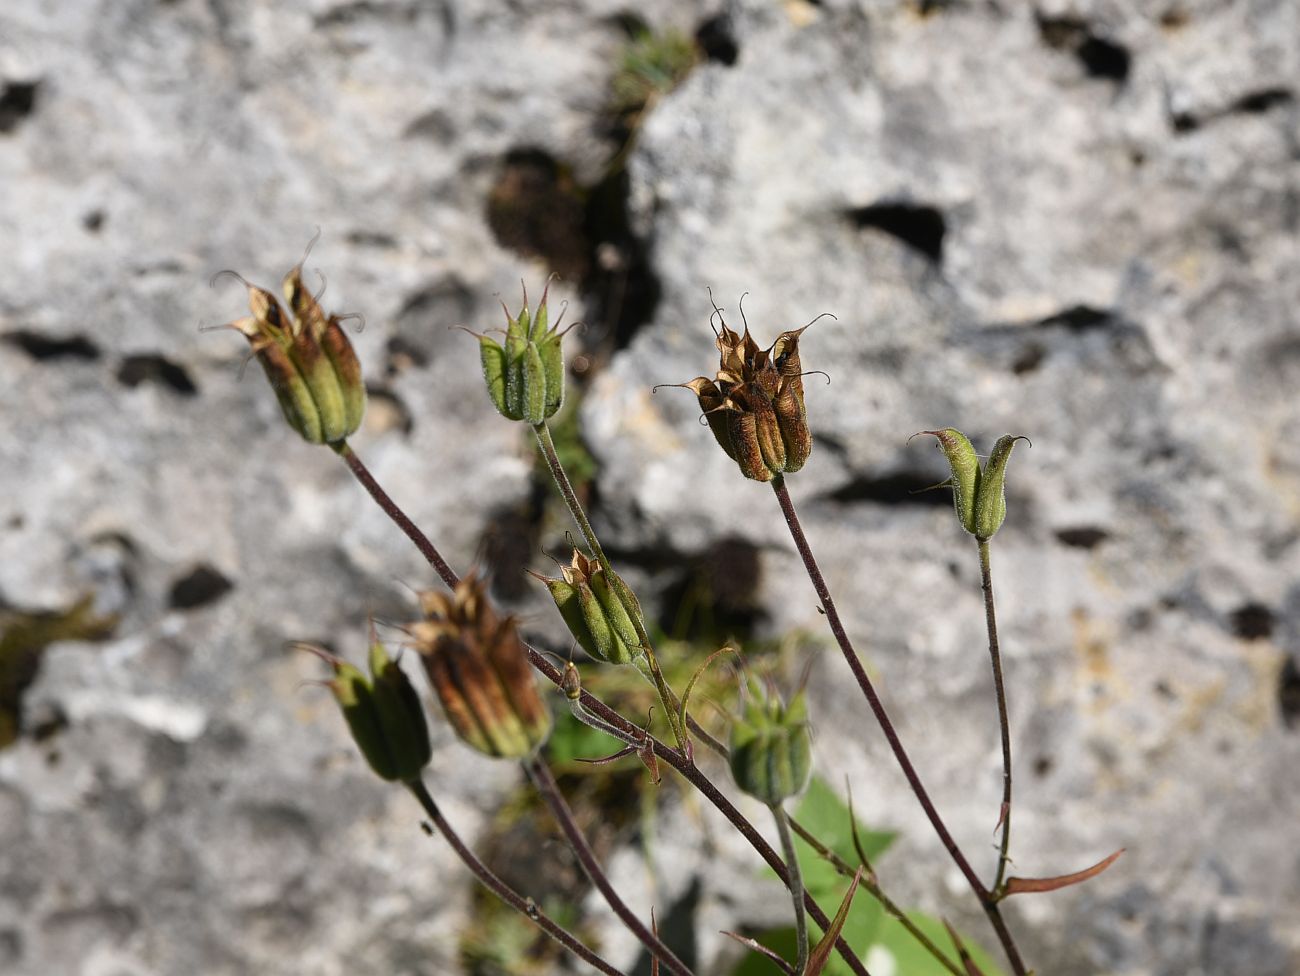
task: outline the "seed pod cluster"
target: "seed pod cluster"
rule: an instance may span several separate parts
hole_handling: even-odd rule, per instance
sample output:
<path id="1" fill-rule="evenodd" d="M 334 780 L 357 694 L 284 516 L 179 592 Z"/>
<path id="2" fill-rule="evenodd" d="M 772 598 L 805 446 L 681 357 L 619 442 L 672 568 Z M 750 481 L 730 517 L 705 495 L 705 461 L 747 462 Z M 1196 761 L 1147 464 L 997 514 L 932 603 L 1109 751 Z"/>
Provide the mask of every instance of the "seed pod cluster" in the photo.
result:
<path id="1" fill-rule="evenodd" d="M 289 314 L 272 292 L 247 283 L 251 315 L 228 324 L 245 335 L 274 390 L 288 424 L 310 443 L 339 444 L 359 428 L 365 409 L 366 394 L 358 359 L 337 315 L 327 315 L 302 281 L 301 263 L 287 274 L 282 284 Z"/>
<path id="2" fill-rule="evenodd" d="M 1005 472 L 1013 447 L 1022 436 L 1005 435 L 999 438 L 986 462 L 982 464 L 969 439 L 954 427 L 922 432 L 936 437 L 949 462 L 952 475 L 950 480 L 956 513 L 962 527 L 981 541 L 989 540 L 1002 525 L 1006 515 L 1005 486 Z"/>
<path id="3" fill-rule="evenodd" d="M 507 323 L 504 345 L 487 336 L 479 335 L 483 374 L 491 398 L 500 413 L 509 419 L 538 425 L 557 412 L 562 403 L 564 392 L 564 366 L 561 333 L 558 320 L 554 327 L 548 327 L 547 295 L 549 282 L 535 313 L 531 315 L 525 290 L 522 310 L 514 318 L 506 311 Z"/>
<path id="4" fill-rule="evenodd" d="M 811 747 L 805 695 L 801 689 L 786 706 L 778 694 L 751 678 L 747 683 L 748 695 L 742 716 L 733 720 L 730 741 L 730 765 L 734 779 L 741 790 L 770 806 L 775 806 L 802 791 L 810 778 L 812 766 Z"/>
<path id="5" fill-rule="evenodd" d="M 811 452 L 812 440 L 807 423 L 798 343 L 804 328 L 782 333 L 768 350 L 761 350 L 746 328 L 743 335 L 730 329 L 723 321 L 716 339 L 721 361 L 715 379 L 701 376 L 683 385 L 694 392 L 718 444 L 737 463 L 745 477 L 765 483 L 777 475 L 801 470 Z"/>
<path id="6" fill-rule="evenodd" d="M 643 652 L 638 634 L 638 623 L 643 629 L 644 621 L 639 602 L 629 587 L 615 574 L 607 573 L 596 559 L 590 559 L 575 549 L 571 565 L 562 568 L 562 576 L 558 578 L 538 577 L 547 587 L 571 633 L 588 654 L 613 664 L 632 664 Z"/>
<path id="7" fill-rule="evenodd" d="M 372 640 L 369 656 L 369 677 L 360 669 L 342 660 L 316 651 L 333 666 L 335 677 L 327 683 L 340 707 L 354 740 L 373 771 L 385 780 L 407 782 L 417 779 L 431 756 L 431 745 L 422 705 L 412 683 L 378 640 Z"/>
<path id="8" fill-rule="evenodd" d="M 512 617 L 500 617 L 489 602 L 484 583 L 472 574 L 461 579 L 452 594 L 430 591 L 420 594 L 424 618 L 408 628 L 422 657 L 430 684 L 455 732 L 466 744 L 491 757 L 522 758 L 533 754 L 547 738 L 551 724 L 550 714 L 537 690 L 532 670 Z"/>

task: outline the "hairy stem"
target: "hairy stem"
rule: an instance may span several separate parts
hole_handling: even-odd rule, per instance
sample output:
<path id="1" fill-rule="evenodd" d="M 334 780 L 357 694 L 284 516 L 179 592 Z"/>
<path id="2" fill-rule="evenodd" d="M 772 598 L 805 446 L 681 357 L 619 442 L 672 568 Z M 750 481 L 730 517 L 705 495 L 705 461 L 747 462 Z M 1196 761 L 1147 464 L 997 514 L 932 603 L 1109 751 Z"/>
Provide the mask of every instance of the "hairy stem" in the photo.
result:
<path id="1" fill-rule="evenodd" d="M 771 807 L 777 826 L 782 850 L 788 870 L 789 888 L 792 896 L 795 921 L 797 949 L 797 959 L 794 970 L 795 976 L 804 976 L 809 956 L 809 946 L 806 920 L 803 901 L 804 889 L 801 872 L 793 839 L 785 812 L 778 803 Z"/>
<path id="2" fill-rule="evenodd" d="M 757 830 L 684 753 L 651 736 L 650 740 L 655 754 L 675 769 L 717 809 L 747 841 L 789 888 L 789 879 L 785 864 Z M 388 515 L 408 536 L 449 587 L 454 587 L 458 578 L 442 559 L 432 543 L 375 482 L 357 458 L 354 464 L 349 460 L 349 466 Z M 625 741 L 634 744 L 641 742 L 642 731 L 589 692 L 582 690 L 580 699 L 583 707 L 614 729 L 620 730 Z M 563 674 L 536 648 L 525 643 L 531 665 L 557 688 L 563 688 Z M 870 976 L 869 971 L 841 936 L 836 942 L 837 952 L 856 976 Z M 831 921 L 806 891 L 804 901 L 809 914 L 824 932 Z M 712 741 L 725 755 L 725 747 L 709 736 L 704 741 Z M 339 451 L 347 460 L 350 452 Z"/>
<path id="3" fill-rule="evenodd" d="M 558 456 L 547 424 L 543 422 L 533 427 L 540 448 L 559 492 L 592 553 L 611 581 L 616 575 L 596 535 Z M 662 707 L 666 713 L 673 736 L 678 748 L 687 753 L 687 741 L 678 717 L 677 700 L 664 678 L 648 635 L 639 614 L 632 613 L 631 617 L 641 648 L 645 654 L 649 676 L 656 689 Z"/>
<path id="4" fill-rule="evenodd" d="M 562 795 L 549 769 L 541 759 L 535 758 L 522 764 L 560 827 L 586 875 L 601 893 L 612 910 L 652 955 L 660 960 L 666 968 L 679 976 L 692 976 L 691 972 L 661 940 L 630 909 L 612 886 Z"/>
<path id="5" fill-rule="evenodd" d="M 342 458 L 357 479 L 391 520 L 406 534 L 448 587 L 454 587 L 458 579 L 429 539 L 409 518 L 376 481 L 368 469 L 347 443 L 344 441 L 331 446 Z"/>
<path id="6" fill-rule="evenodd" d="M 511 888 L 486 866 L 460 838 L 443 816 L 436 803 L 421 780 L 413 780 L 406 784 L 422 807 L 435 828 L 447 841 L 457 855 L 485 887 L 506 904 L 527 917 L 554 940 L 597 970 L 610 976 L 625 976 L 622 972 L 607 962 L 538 908 L 531 898 L 526 898 Z"/>
<path id="7" fill-rule="evenodd" d="M 1003 796 L 1000 814 L 1001 832 L 999 859 L 995 879 L 991 889 L 995 897 L 1000 896 L 1009 860 L 1009 852 L 1012 805 L 1012 763 L 1009 720 L 997 628 L 991 570 L 989 539 L 979 539 L 978 543 L 989 650 L 998 709 L 1003 767 Z"/>
<path id="8" fill-rule="evenodd" d="M 1003 947 L 1015 976 L 1027 976 L 1027 971 L 1013 939 L 1002 918 L 996 897 L 983 885 L 941 818 L 912 763 L 844 628 L 833 600 L 803 531 L 783 477 L 777 474 L 771 483 L 779 502 L 793 540 L 820 601 L 833 634 L 911 789 L 945 848 L 978 898 Z"/>

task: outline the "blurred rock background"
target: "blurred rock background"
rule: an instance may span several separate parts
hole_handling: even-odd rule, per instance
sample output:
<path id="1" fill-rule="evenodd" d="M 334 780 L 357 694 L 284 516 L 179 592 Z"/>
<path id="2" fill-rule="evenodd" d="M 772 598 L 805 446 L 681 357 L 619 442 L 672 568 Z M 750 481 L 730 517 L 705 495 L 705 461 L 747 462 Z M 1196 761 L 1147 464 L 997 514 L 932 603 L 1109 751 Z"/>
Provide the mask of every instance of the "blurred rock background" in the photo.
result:
<path id="1" fill-rule="evenodd" d="M 23 974 L 566 972 L 528 942 L 502 962 L 469 877 L 441 843 L 422 837 L 412 801 L 365 774 L 308 660 L 283 648 L 300 637 L 359 654 L 367 614 L 400 621 L 431 574 L 333 456 L 291 435 L 239 336 L 197 331 L 243 314 L 242 289 L 207 279 L 223 267 L 273 285 L 322 228 L 307 268 L 327 278 L 326 307 L 365 314 L 357 342 L 373 397 L 356 449 L 457 568 L 483 562 L 532 635 L 562 654 L 568 645 L 521 570 L 562 549 L 565 524 L 536 473 L 529 440 L 495 414 L 480 387 L 475 341 L 450 327 L 494 328 L 523 280 L 570 302 L 573 409 L 563 429 L 603 536 L 665 631 L 697 649 L 732 634 L 759 648 L 782 643 L 791 680 L 810 658 L 818 761 L 832 786 L 849 776 L 863 820 L 901 833 L 881 872 L 899 900 L 951 918 L 986 943 L 987 928 L 918 811 L 828 636 L 768 488 L 742 480 L 702 426 L 690 393 L 649 388 L 712 371 L 709 291 L 737 325 L 739 297 L 761 343 L 828 311 L 806 334 L 807 401 L 817 447 L 790 485 L 838 602 L 941 809 L 982 872 L 989 873 L 1001 775 L 974 546 L 951 518 L 941 455 L 911 432 L 953 423 L 985 447 L 1007 430 L 1034 438 L 1012 459 L 1008 521 L 993 548 L 1016 752 L 1015 871 L 1032 876 L 1075 870 L 1124 845 L 1128 855 L 1089 885 L 1007 905 L 1028 959 L 1052 976 L 1286 976 L 1300 968 L 1300 370 L 1300 9 L 1290 0 L 742 0 L 732 3 L 466 0 L 9 0 L 0 11 L 0 936 L 0 972 Z M 671 783 L 650 796 L 636 771 L 566 779 L 593 812 L 589 826 L 638 909 L 656 905 L 704 973 L 730 973 L 738 952 L 717 930 L 780 922 L 783 906 L 749 850 Z M 442 729 L 430 777 L 450 816 L 535 894 L 566 898 L 620 966 L 638 957 L 525 807 L 514 768 L 481 763 Z"/>

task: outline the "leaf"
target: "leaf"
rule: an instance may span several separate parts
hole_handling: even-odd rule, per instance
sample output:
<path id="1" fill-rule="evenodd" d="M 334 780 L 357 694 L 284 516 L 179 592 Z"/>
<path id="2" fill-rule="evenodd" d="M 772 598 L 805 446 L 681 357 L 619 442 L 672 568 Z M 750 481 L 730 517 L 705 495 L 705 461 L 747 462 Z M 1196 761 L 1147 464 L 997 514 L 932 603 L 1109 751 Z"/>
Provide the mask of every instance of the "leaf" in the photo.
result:
<path id="1" fill-rule="evenodd" d="M 849 864 L 856 864 L 859 858 L 855 846 L 849 809 L 829 785 L 819 777 L 814 777 L 797 808 L 796 817 L 804 828 Z M 829 895 L 839 896 L 844 881 L 832 865 L 820 858 L 806 842 L 796 836 L 795 842 L 801 864 L 804 868 L 806 886 L 818 901 Z M 869 830 L 858 821 L 857 827 L 863 852 L 874 861 L 891 845 L 896 835 L 891 832 Z"/>
<path id="2" fill-rule="evenodd" d="M 1106 869 L 1122 855 L 1126 849 L 1121 848 L 1096 864 L 1081 871 L 1070 874 L 1047 878 L 1029 878 L 1011 877 L 1007 879 L 1002 893 L 1003 897 L 1021 893 L 1029 893 L 1050 892 L 1086 881 L 1096 876 Z"/>
<path id="3" fill-rule="evenodd" d="M 721 934 L 728 937 L 745 946 L 754 952 L 759 953 L 767 958 L 789 975 L 792 971 L 792 967 L 785 959 L 772 949 L 752 938 L 733 932 L 723 930 Z"/>
<path id="4" fill-rule="evenodd" d="M 887 952 L 894 965 L 894 972 L 903 976 L 952 976 L 951 972 L 940 963 L 896 920 L 887 917 L 880 928 L 878 937 L 869 950 L 872 959 Z M 938 946 L 944 946 L 946 936 L 944 924 L 935 918 L 920 912 L 908 912 L 908 918 Z M 976 945 L 968 943 L 967 950 L 973 962 L 985 976 L 1004 976 L 1004 972 L 989 955 Z"/>
<path id="5" fill-rule="evenodd" d="M 838 911 L 832 921 L 830 927 L 811 951 L 804 976 L 820 976 L 834 950 L 835 944 L 848 918 L 853 898 L 857 891 L 862 875 L 862 869 L 860 866 L 855 873 Z"/>

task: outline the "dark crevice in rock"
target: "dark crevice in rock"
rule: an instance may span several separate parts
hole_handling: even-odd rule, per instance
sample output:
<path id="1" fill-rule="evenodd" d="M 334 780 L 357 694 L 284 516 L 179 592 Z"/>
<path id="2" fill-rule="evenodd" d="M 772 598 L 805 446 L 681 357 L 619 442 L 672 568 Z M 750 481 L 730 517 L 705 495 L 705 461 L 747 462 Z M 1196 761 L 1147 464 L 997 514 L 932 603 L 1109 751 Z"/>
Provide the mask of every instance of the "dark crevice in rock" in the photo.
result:
<path id="1" fill-rule="evenodd" d="M 15 130 L 21 122 L 33 114 L 36 108 L 39 82 L 30 82 L 6 81 L 0 91 L 0 133 L 9 133 Z"/>
<path id="2" fill-rule="evenodd" d="M 605 343 L 610 352 L 626 346 L 639 327 L 652 319 L 663 289 L 652 267 L 648 245 L 632 231 L 628 205 L 630 183 L 626 169 L 616 168 L 591 187 L 579 186 L 569 168 L 541 149 L 524 147 L 511 150 L 503 160 L 501 172 L 488 197 L 487 222 L 499 244 L 524 256 L 543 259 L 551 271 L 577 283 L 589 303 L 589 343 Z"/>
<path id="3" fill-rule="evenodd" d="M 1093 549 L 1109 538 L 1109 532 L 1102 528 L 1090 526 L 1079 526 L 1060 529 L 1054 533 L 1057 540 L 1064 545 L 1072 548 Z"/>
<path id="4" fill-rule="evenodd" d="M 64 337 L 53 337 L 29 330 L 14 330 L 0 336 L 0 340 L 21 350 L 34 360 L 42 362 L 69 359 L 91 361 L 99 359 L 101 354 L 99 348 L 87 337 L 76 334 Z"/>
<path id="5" fill-rule="evenodd" d="M 1275 616 L 1272 610 L 1264 604 L 1256 602 L 1248 602 L 1235 609 L 1230 615 L 1230 621 L 1233 632 L 1237 637 L 1248 640 L 1264 640 L 1272 636 L 1275 624 Z"/>
<path id="6" fill-rule="evenodd" d="M 839 503 L 867 503 L 887 505 L 950 506 L 952 502 L 950 493 L 941 485 L 937 483 L 933 474 L 911 471 L 898 471 L 889 474 L 857 477 L 824 496 L 828 500 Z"/>
<path id="7" fill-rule="evenodd" d="M 1040 343 L 1025 343 L 1011 363 L 1012 372 L 1017 375 L 1023 375 L 1037 371 L 1046 356 L 1046 350 Z"/>
<path id="8" fill-rule="evenodd" d="M 1242 97 L 1233 104 L 1229 111 L 1250 114 L 1257 114 L 1264 113 L 1276 106 L 1290 104 L 1294 99 L 1294 93 L 1286 88 L 1279 87 L 1260 90 Z"/>
<path id="9" fill-rule="evenodd" d="M 702 885 L 697 874 L 682 897 L 670 905 L 667 912 L 658 920 L 658 934 L 667 946 L 688 969 L 698 968 L 698 947 L 696 937 L 696 916 L 698 911 Z M 629 976 L 651 976 L 661 970 L 647 950 L 643 950 Z"/>
<path id="10" fill-rule="evenodd" d="M 738 59 L 739 48 L 733 33 L 733 26 L 729 17 L 724 13 L 704 20 L 699 26 L 695 35 L 696 42 L 706 58 L 710 61 L 727 66 L 733 66 Z"/>
<path id="11" fill-rule="evenodd" d="M 402 399 L 390 389 L 367 385 L 368 404 L 364 422 L 368 433 L 376 435 L 395 430 L 406 436 L 411 435 L 414 426 L 413 415 Z"/>
<path id="12" fill-rule="evenodd" d="M 943 242 L 946 231 L 946 222 L 941 211 L 931 206 L 902 202 L 882 202 L 849 210 L 846 215 L 858 228 L 878 230 L 895 238 L 936 264 L 941 263 Z"/>
<path id="13" fill-rule="evenodd" d="M 674 639 L 712 646 L 733 638 L 744 643 L 769 617 L 760 603 L 763 566 L 760 550 L 748 540 L 735 536 L 725 536 L 696 554 L 669 556 L 656 561 L 669 567 L 670 582 L 662 594 L 659 622 L 664 632 Z"/>
<path id="14" fill-rule="evenodd" d="M 1040 36 L 1047 45 L 1055 49 L 1072 53 L 1078 58 L 1088 76 L 1123 84 L 1128 78 L 1131 68 L 1131 55 L 1128 49 L 1114 40 L 1095 33 L 1087 22 L 1074 17 L 1047 17 L 1039 16 L 1037 20 Z"/>
<path id="15" fill-rule="evenodd" d="M 1292 730 L 1300 728 L 1300 667 L 1295 656 L 1288 656 L 1279 676 L 1279 687 L 1278 692 L 1279 708 L 1285 727 Z"/>
<path id="16" fill-rule="evenodd" d="M 1109 311 L 1084 305 L 1075 305 L 1040 320 L 1036 324 L 1042 328 L 1061 327 L 1073 332 L 1081 332 L 1110 326 L 1114 320 L 1113 314 Z"/>
<path id="17" fill-rule="evenodd" d="M 429 365 L 430 355 L 423 347 L 401 336 L 394 336 L 387 341 L 386 350 L 385 372 L 391 378 L 412 368 L 423 369 Z"/>
<path id="18" fill-rule="evenodd" d="M 198 389 L 185 368 L 161 355 L 153 354 L 138 354 L 126 357 L 120 364 L 116 374 L 117 381 L 130 388 L 134 388 L 146 382 L 156 383 L 179 395 L 189 397 L 197 395 Z"/>
<path id="19" fill-rule="evenodd" d="M 489 513 L 479 545 L 479 562 L 488 574 L 492 595 L 506 603 L 521 602 L 535 589 L 527 574 L 540 544 L 540 530 L 546 497 L 545 488 L 539 481 L 527 497 L 515 503 L 501 506 Z M 557 571 L 547 575 L 559 575 Z"/>
<path id="20" fill-rule="evenodd" d="M 176 580 L 170 589 L 169 604 L 173 609 L 187 610 L 193 609 L 209 604 L 219 599 L 233 589 L 233 584 L 222 574 L 210 565 L 202 564 Z"/>

